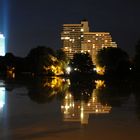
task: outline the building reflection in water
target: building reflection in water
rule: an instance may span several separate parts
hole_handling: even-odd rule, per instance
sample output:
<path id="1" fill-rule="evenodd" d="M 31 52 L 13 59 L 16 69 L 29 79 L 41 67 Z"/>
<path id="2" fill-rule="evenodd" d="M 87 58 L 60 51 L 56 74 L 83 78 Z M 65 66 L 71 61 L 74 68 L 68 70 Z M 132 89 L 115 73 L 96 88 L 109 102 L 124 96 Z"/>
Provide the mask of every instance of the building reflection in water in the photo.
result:
<path id="1" fill-rule="evenodd" d="M 5 87 L 3 87 L 3 84 L 2 86 L 0 82 L 0 113 L 2 111 L 5 104 Z"/>
<path id="2" fill-rule="evenodd" d="M 81 100 L 76 101 L 74 100 L 74 96 L 68 91 L 66 92 L 65 97 L 63 101 L 63 104 L 61 106 L 61 110 L 64 115 L 64 121 L 79 122 L 81 122 L 81 124 L 88 124 L 89 115 L 92 114 L 96 114 L 109 113 L 111 110 L 111 106 L 106 105 L 102 105 L 98 100 L 97 98 L 98 90 L 99 89 L 103 87 L 105 87 L 105 85 L 104 81 L 98 80 L 94 82 L 96 83 L 96 89 L 94 89 L 91 97 L 88 102 L 80 101 Z"/>

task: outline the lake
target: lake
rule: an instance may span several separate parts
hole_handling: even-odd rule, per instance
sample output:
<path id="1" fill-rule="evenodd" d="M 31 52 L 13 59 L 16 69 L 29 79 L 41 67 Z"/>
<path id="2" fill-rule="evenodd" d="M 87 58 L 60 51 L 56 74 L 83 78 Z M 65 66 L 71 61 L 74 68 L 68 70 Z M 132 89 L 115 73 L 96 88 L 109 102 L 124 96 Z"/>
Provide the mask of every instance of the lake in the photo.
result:
<path id="1" fill-rule="evenodd" d="M 133 89 L 128 83 L 123 81 L 115 82 L 110 82 L 98 79 L 95 80 L 91 79 L 86 80 L 84 79 L 76 80 L 78 79 L 68 79 L 56 77 L 50 78 L 28 78 L 24 77 L 24 78 L 0 80 L 0 140 L 69 140 L 73 139 L 80 140 L 124 140 L 140 140 L 140 93 L 139 89 Z"/>

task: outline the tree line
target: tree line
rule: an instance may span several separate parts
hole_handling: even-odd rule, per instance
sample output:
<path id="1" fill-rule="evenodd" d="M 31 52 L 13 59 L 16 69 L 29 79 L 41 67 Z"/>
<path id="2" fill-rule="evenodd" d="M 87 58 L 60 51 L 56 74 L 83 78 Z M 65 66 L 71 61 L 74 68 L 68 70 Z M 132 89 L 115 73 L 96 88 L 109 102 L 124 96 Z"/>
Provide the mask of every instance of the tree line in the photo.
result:
<path id="1" fill-rule="evenodd" d="M 43 46 L 38 46 L 38 47 L 31 49 L 27 56 L 23 58 L 15 56 L 11 53 L 6 53 L 6 55 L 4 56 L 0 56 L 0 74 L 2 75 L 6 75 L 8 71 L 9 72 L 12 71 L 17 74 L 15 75 L 21 74 L 25 74 L 40 75 L 51 75 L 62 74 L 68 62 L 68 60 L 64 52 L 60 50 L 54 51 L 53 49 Z"/>
<path id="2" fill-rule="evenodd" d="M 129 75 L 133 73 L 134 74 L 139 76 L 140 74 L 140 40 L 135 47 L 135 55 L 134 59 L 131 59 L 127 53 L 119 47 L 117 48 L 108 47 L 110 48 L 104 48 L 98 51 L 95 62 L 93 63 L 91 58 L 89 54 L 87 53 L 78 53 L 74 54 L 73 60 L 69 60 L 65 53 L 60 49 L 61 50 L 54 51 L 53 49 L 43 46 L 39 46 L 30 50 L 26 57 L 23 58 L 15 56 L 11 53 L 6 53 L 6 55 L 4 56 L 0 56 L 0 75 L 6 75 L 7 73 L 12 71 L 18 75 L 18 74 L 29 73 L 33 75 L 64 75 L 67 73 L 66 68 L 69 67 L 71 68 L 70 72 L 71 76 L 73 74 L 83 74 L 96 75 L 95 69 L 98 67 L 104 68 L 104 76 L 119 76 L 121 77 Z"/>

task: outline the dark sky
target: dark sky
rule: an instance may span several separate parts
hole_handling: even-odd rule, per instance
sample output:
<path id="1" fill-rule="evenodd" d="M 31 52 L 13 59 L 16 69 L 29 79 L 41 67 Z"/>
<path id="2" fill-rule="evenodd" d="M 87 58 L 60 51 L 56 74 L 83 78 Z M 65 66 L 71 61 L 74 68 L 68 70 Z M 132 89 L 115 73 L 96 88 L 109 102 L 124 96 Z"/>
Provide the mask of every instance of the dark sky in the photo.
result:
<path id="1" fill-rule="evenodd" d="M 0 0 L 0 31 L 4 30 L 2 25 L 4 24 L 7 25 L 8 39 L 8 50 L 18 56 L 26 56 L 30 49 L 39 45 L 44 45 L 55 49 L 59 49 L 61 45 L 60 44 L 60 33 L 62 28 L 62 24 L 67 23 L 80 23 L 80 19 L 81 20 L 86 18 L 89 21 L 90 27 L 92 31 L 106 31 L 111 33 L 113 40 L 117 42 L 118 46 L 120 47 L 132 55 L 134 54 L 134 47 L 140 37 L 140 0 L 68 0 L 10 0 Z M 2 1 L 6 1 L 5 7 Z M 3 14 L 8 20 L 4 20 Z M 5 8 L 6 6 L 7 10 L 1 10 Z M 7 24 L 4 23 L 4 21 L 7 21 Z"/>

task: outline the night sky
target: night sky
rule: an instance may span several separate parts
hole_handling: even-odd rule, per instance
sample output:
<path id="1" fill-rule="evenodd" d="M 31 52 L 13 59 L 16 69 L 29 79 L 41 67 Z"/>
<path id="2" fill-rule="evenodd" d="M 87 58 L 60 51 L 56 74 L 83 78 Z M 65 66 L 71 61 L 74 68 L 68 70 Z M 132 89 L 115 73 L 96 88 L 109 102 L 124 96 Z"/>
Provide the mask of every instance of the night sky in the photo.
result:
<path id="1" fill-rule="evenodd" d="M 18 56 L 26 56 L 31 48 L 33 48 L 39 45 L 44 45 L 50 47 L 54 49 L 58 49 L 61 47 L 60 40 L 60 33 L 62 28 L 62 24 L 67 23 L 79 23 L 83 19 L 88 19 L 91 31 L 103 31 L 110 32 L 112 36 L 113 40 L 117 42 L 118 46 L 128 52 L 131 56 L 134 55 L 134 47 L 137 42 L 140 38 L 140 0 L 68 0 L 70 1 L 64 0 L 0 0 L 0 32 L 5 32 L 7 39 L 7 50 Z"/>

